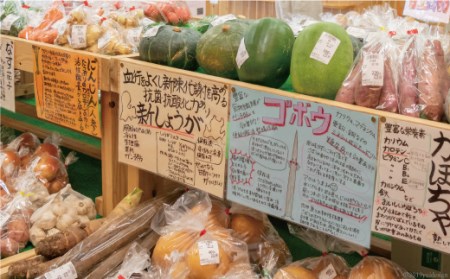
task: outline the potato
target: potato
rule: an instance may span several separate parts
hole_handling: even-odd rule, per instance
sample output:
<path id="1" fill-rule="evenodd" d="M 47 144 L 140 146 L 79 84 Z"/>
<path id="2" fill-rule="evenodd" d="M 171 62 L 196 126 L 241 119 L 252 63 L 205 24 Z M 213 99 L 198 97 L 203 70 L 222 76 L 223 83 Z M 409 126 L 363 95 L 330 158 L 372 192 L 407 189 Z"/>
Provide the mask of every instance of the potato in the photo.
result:
<path id="1" fill-rule="evenodd" d="M 8 235 L 9 238 L 14 240 L 20 243 L 24 243 L 28 242 L 29 238 L 29 227 L 27 223 L 24 219 L 20 218 L 18 219 L 13 219 L 9 221 L 7 225 Z"/>
<path id="2" fill-rule="evenodd" d="M 4 257 L 8 257 L 17 254 L 19 251 L 19 243 L 16 241 L 12 239 L 8 238 L 3 238 L 5 239 L 0 239 L 0 246 L 1 256 Z"/>

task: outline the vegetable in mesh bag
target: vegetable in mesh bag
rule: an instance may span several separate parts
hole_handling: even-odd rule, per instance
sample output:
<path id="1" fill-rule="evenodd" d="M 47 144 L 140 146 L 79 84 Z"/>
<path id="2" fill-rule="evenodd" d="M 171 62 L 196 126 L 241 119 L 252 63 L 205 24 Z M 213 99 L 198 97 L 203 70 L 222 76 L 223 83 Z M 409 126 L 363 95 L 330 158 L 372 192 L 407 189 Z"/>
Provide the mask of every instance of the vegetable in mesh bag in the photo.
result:
<path id="1" fill-rule="evenodd" d="M 35 278 L 45 273 L 60 267 L 65 264 L 72 264 L 74 267 L 79 278 L 83 278 L 98 264 L 113 253 L 133 241 L 141 235 L 149 232 L 152 218 L 164 203 L 171 203 L 180 195 L 178 190 L 158 198 L 142 203 L 131 211 L 119 217 L 115 218 L 110 222 L 103 225 L 97 230 L 75 246 L 64 255 L 50 262 L 37 265 L 27 272 L 27 278 Z"/>
<path id="2" fill-rule="evenodd" d="M 33 211 L 31 202 L 25 197 L 17 193 L 12 200 L 4 207 L 2 209 L 0 213 L 0 226 L 1 230 L 0 241 L 0 247 L 1 257 L 6 257 L 14 255 L 18 253 L 20 248 L 24 248 L 29 239 L 30 216 Z"/>
<path id="3" fill-rule="evenodd" d="M 404 269 L 390 260 L 384 258 L 373 256 L 367 256 L 355 266 L 351 270 L 348 276 L 348 279 L 370 279 L 374 278 L 381 279 L 413 279 L 414 277 Z"/>
<path id="4" fill-rule="evenodd" d="M 278 234 L 270 222 L 266 214 L 260 212 L 237 204 L 233 204 L 230 210 L 231 216 L 231 229 L 235 232 L 238 237 L 246 242 L 248 246 L 250 259 L 252 263 L 259 265 L 264 270 L 271 270 L 276 269 L 292 261 L 292 257 L 288 248 L 285 242 Z"/>

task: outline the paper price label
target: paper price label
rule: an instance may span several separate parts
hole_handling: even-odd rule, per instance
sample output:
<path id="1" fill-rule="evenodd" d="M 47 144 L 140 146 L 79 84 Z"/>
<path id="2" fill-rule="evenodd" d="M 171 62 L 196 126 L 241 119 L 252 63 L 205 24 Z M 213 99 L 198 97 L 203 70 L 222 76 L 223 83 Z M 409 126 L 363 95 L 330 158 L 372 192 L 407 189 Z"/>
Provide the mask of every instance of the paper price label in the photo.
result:
<path id="1" fill-rule="evenodd" d="M 156 36 L 156 33 L 157 35 L 159 28 L 160 30 L 161 25 L 157 26 L 156 26 L 149 29 L 144 33 L 143 37 L 152 37 Z"/>
<path id="2" fill-rule="evenodd" d="M 129 30 L 127 34 L 127 38 L 129 42 L 130 42 L 134 45 L 139 45 L 141 37 L 141 32 L 142 34 L 143 27 L 137 27 L 139 28 L 134 28 Z"/>
<path id="3" fill-rule="evenodd" d="M 3 227 L 4 224 L 9 220 L 10 216 L 10 214 L 6 212 L 0 211 L 0 228 Z"/>
<path id="4" fill-rule="evenodd" d="M 330 263 L 325 269 L 321 271 L 319 275 L 319 279 L 332 279 L 336 277 L 337 275 L 337 274 L 332 264 Z"/>
<path id="5" fill-rule="evenodd" d="M 207 240 L 203 241 L 199 241 L 198 243 L 198 247 L 200 260 L 200 265 L 202 265 L 219 264 L 220 262 L 218 245 L 217 241 L 214 241 Z"/>
<path id="6" fill-rule="evenodd" d="M 367 37 L 367 33 L 364 29 L 353 27 L 348 27 L 346 30 L 348 34 L 354 37 L 364 39 Z"/>
<path id="7" fill-rule="evenodd" d="M 364 58 L 362 69 L 362 86 L 383 86 L 384 72 L 384 63 L 383 56 L 378 53 L 368 53 L 367 52 L 363 53 L 363 60 Z"/>
<path id="8" fill-rule="evenodd" d="M 249 55 L 246 49 L 245 43 L 243 38 L 240 43 L 240 44 L 236 57 L 236 62 L 239 69 L 245 61 L 249 58 Z"/>
<path id="9" fill-rule="evenodd" d="M 340 40 L 331 34 L 326 32 L 323 32 L 320 37 L 312 51 L 310 55 L 310 59 L 311 58 L 328 65 L 330 61 L 334 55 L 340 43 Z"/>
<path id="10" fill-rule="evenodd" d="M 71 40 L 71 46 L 76 49 L 79 48 L 84 48 L 87 46 L 86 37 L 87 29 L 87 25 L 73 25 L 72 27 Z"/>
<path id="11" fill-rule="evenodd" d="M 227 15 L 221 16 L 216 19 L 213 21 L 211 23 L 212 26 L 216 26 L 231 20 L 238 19 L 233 14 L 229 14 Z"/>
<path id="12" fill-rule="evenodd" d="M 10 14 L 4 18 L 1 24 L 1 29 L 6 31 L 10 31 L 11 27 L 14 22 L 20 18 L 18 15 Z"/>
<path id="13" fill-rule="evenodd" d="M 77 277 L 76 269 L 75 268 L 71 262 L 68 262 L 58 268 L 44 274 L 45 278 L 48 279 L 76 279 Z"/>

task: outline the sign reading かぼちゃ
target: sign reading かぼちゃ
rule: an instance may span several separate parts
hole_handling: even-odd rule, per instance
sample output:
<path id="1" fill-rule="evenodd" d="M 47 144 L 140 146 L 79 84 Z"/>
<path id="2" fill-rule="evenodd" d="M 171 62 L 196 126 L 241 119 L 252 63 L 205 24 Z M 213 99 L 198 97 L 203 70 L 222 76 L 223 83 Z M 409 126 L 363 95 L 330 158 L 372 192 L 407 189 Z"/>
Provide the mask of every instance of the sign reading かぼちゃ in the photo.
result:
<path id="1" fill-rule="evenodd" d="M 388 119 L 381 126 L 378 168 L 372 230 L 434 249 L 446 252 L 450 251 L 450 131 L 425 126 L 392 119 Z"/>
<path id="2" fill-rule="evenodd" d="M 228 199 L 256 209 L 309 227 L 367 247 L 370 245 L 370 228 L 375 178 L 377 131 L 377 118 L 367 114 L 360 113 L 280 95 L 270 94 L 236 86 L 232 95 L 229 132 L 227 195 Z"/>
<path id="3" fill-rule="evenodd" d="M 189 186 L 195 187 L 222 198 L 225 184 L 225 164 L 226 128 L 229 98 L 229 90 L 226 84 L 193 77 L 150 66 L 140 66 L 133 63 L 124 63 L 120 73 L 119 86 L 120 97 L 119 120 L 119 161 L 156 173 Z"/>
<path id="4" fill-rule="evenodd" d="M 34 45 L 33 50 L 35 56 L 33 60 L 34 64 L 34 81 L 37 115 L 39 117 L 60 125 L 74 129 L 93 136 L 101 137 L 101 129 L 99 105 L 99 62 L 94 56 L 56 48 L 39 46 Z"/>

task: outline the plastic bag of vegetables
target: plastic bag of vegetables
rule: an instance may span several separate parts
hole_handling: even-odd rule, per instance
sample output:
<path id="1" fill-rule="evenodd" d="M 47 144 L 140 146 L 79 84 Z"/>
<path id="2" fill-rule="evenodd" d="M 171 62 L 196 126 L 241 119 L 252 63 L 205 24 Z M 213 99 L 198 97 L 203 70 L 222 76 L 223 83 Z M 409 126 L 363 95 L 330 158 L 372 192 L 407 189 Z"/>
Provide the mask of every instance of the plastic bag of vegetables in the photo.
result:
<path id="1" fill-rule="evenodd" d="M 21 248 L 24 248 L 29 239 L 30 217 L 33 212 L 31 203 L 24 195 L 16 194 L 10 203 L 1 209 L 0 222 L 1 233 L 0 238 L 0 249 L 2 258 L 17 254 Z"/>
<path id="2" fill-rule="evenodd" d="M 24 10 L 22 10 L 19 2 L 12 0 L 8 0 L 3 3 L 2 10 L 0 15 L 1 29 L 1 34 L 9 35 L 17 37 L 20 31 L 26 26 L 27 22 L 27 18 Z"/>

